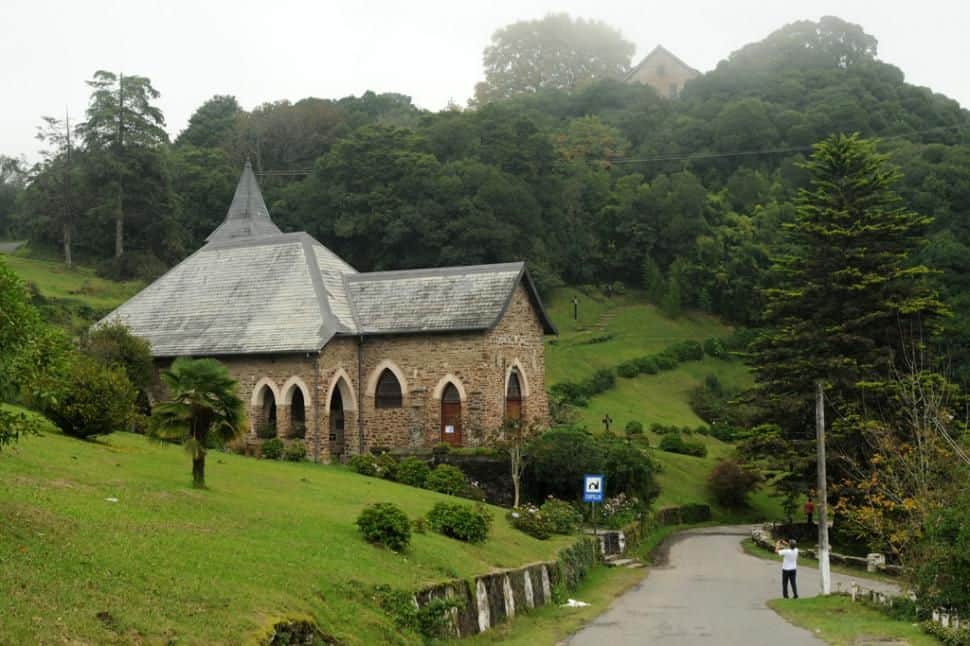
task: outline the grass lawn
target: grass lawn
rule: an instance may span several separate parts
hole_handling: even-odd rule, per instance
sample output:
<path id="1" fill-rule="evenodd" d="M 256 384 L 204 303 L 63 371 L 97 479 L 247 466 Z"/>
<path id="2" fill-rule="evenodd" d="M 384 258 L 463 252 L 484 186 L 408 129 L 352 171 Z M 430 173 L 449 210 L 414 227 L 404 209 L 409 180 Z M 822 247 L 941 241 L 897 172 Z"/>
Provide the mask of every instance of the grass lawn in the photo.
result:
<path id="1" fill-rule="evenodd" d="M 152 444 L 143 437 L 119 432 L 93 444 L 49 432 L 42 437 L 28 437 L 0 452 L 0 529 L 0 614 L 4 639 L 12 643 L 56 642 L 119 643 L 137 642 L 234 643 L 250 640 L 279 616 L 300 612 L 314 617 L 322 629 L 346 643 L 406 643 L 417 637 L 400 633 L 389 618 L 377 608 L 368 590 L 377 583 L 409 590 L 428 583 L 551 558 L 572 540 L 566 536 L 541 542 L 511 528 L 498 508 L 490 540 L 476 547 L 431 533 L 414 535 L 411 550 L 402 556 L 363 542 L 353 521 L 366 504 L 388 500 L 399 504 L 413 519 L 428 512 L 435 502 L 453 498 L 357 474 L 341 467 L 271 462 L 212 452 L 207 462 L 208 491 L 190 489 L 190 461 L 180 447 Z"/>
<path id="2" fill-rule="evenodd" d="M 25 282 L 35 285 L 42 296 L 49 299 L 67 300 L 85 304 L 98 311 L 110 311 L 138 292 L 144 286 L 137 281 L 123 282 L 115 282 L 98 277 L 92 268 L 76 266 L 69 268 L 61 262 L 18 255 L 1 255 L 0 259 Z"/>
<path id="3" fill-rule="evenodd" d="M 931 646 L 940 644 L 935 638 L 922 632 L 918 626 L 910 622 L 892 619 L 878 611 L 853 602 L 847 596 L 833 595 L 832 596 L 797 599 L 775 599 L 768 602 L 769 606 L 792 624 L 808 629 L 817 637 L 831 644 L 849 646 L 860 643 L 873 644 L 881 642 L 902 642 L 916 646 Z"/>
<path id="4" fill-rule="evenodd" d="M 548 310 L 559 331 L 559 335 L 549 340 L 546 357 L 547 384 L 553 384 L 564 380 L 577 381 L 588 376 L 600 368 L 611 368 L 623 361 L 637 357 L 658 352 L 678 341 L 689 339 L 702 341 L 706 338 L 729 335 L 733 330 L 715 317 L 701 313 L 687 313 L 676 319 L 668 319 L 652 305 L 647 304 L 639 292 L 633 291 L 625 295 L 608 298 L 593 290 L 582 291 L 574 288 L 563 288 L 554 292 L 549 300 Z M 575 295 L 580 301 L 580 316 L 578 321 L 573 321 L 571 300 Z M 594 338 L 608 336 L 612 337 L 606 341 L 590 343 Z"/>

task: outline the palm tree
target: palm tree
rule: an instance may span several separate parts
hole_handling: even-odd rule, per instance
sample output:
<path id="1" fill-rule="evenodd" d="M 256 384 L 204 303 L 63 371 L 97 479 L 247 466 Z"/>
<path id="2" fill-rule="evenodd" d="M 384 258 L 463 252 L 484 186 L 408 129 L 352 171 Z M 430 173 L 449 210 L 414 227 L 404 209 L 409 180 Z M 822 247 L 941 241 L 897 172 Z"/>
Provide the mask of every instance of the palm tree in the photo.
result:
<path id="1" fill-rule="evenodd" d="M 231 378 L 226 367 L 215 359 L 197 359 L 180 358 L 175 360 L 170 369 L 162 372 L 161 378 L 171 394 L 170 399 L 157 405 L 152 412 L 152 436 L 158 440 L 181 440 L 192 457 L 193 487 L 205 488 L 204 474 L 206 449 L 210 444 L 223 445 L 241 434 L 245 420 L 243 401 L 236 396 L 236 381 Z"/>

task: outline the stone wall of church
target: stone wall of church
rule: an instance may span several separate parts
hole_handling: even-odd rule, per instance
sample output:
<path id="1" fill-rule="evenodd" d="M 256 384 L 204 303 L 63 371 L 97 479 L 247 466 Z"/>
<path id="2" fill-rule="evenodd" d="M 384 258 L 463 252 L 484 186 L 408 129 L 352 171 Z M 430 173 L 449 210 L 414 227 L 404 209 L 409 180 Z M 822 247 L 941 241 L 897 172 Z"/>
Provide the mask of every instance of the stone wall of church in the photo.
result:
<path id="1" fill-rule="evenodd" d="M 257 426 L 268 422 L 266 399 L 275 404 L 276 435 L 287 440 L 294 436 L 293 395 L 298 388 L 305 398 L 305 441 L 309 457 L 322 461 L 346 460 L 349 456 L 376 448 L 407 448 L 430 447 L 445 439 L 441 422 L 441 396 L 447 382 L 454 383 L 461 396 L 461 445 L 477 446 L 486 441 L 487 432 L 497 429 L 504 418 L 506 385 L 512 367 L 520 372 L 523 395 L 523 415 L 528 420 L 545 421 L 549 415 L 545 389 L 543 330 L 525 289 L 519 285 L 501 321 L 488 332 L 365 336 L 361 344 L 357 337 L 335 337 L 318 353 L 218 357 L 239 383 L 239 395 L 247 405 L 250 418 L 249 441 L 255 441 Z M 392 370 L 403 388 L 401 408 L 376 408 L 376 380 L 385 368 Z M 331 409 L 334 391 L 340 390 L 343 407 L 343 442 L 335 441 L 333 423 L 337 417 Z M 167 368 L 171 361 L 159 359 L 156 368 Z M 156 397 L 162 397 L 161 388 L 156 389 Z"/>

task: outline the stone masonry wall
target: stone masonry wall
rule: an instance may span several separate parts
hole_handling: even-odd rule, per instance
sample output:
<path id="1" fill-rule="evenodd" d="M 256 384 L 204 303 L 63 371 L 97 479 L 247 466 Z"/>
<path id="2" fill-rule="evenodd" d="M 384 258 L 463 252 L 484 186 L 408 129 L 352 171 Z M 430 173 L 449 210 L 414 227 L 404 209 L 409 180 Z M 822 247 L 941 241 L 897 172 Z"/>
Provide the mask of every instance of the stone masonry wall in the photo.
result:
<path id="1" fill-rule="evenodd" d="M 290 402 L 295 388 L 305 393 L 305 440 L 309 456 L 318 461 L 331 461 L 330 424 L 330 402 L 335 388 L 342 392 L 345 422 L 343 458 L 378 447 L 397 448 L 431 447 L 441 441 L 441 393 L 445 381 L 453 381 L 462 396 L 462 443 L 466 446 L 482 445 L 486 433 L 499 427 L 504 416 L 507 378 L 513 366 L 519 370 L 522 382 L 524 419 L 544 422 L 549 415 L 545 389 L 543 330 L 524 288 L 518 286 L 502 320 L 489 332 L 368 336 L 361 341 L 356 337 L 335 337 L 319 352 L 279 355 L 258 355 L 219 357 L 239 384 L 239 393 L 250 415 L 249 441 L 256 441 L 255 426 L 263 420 L 260 392 L 267 385 L 276 402 L 277 435 L 285 439 L 292 435 Z M 376 409 L 374 387 L 383 368 L 390 367 L 402 384 L 403 405 L 399 408 Z M 171 360 L 159 358 L 155 370 L 167 369 Z M 162 397 L 159 383 L 154 396 Z M 358 424 L 358 408 L 363 413 Z"/>

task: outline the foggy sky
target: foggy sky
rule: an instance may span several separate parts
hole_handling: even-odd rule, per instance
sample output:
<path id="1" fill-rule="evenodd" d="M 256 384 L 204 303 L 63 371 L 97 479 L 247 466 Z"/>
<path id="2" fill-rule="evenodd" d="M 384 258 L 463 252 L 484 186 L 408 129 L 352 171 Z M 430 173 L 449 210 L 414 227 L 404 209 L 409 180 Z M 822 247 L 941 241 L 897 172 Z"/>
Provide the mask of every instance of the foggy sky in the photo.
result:
<path id="1" fill-rule="evenodd" d="M 634 63 L 660 43 L 700 71 L 708 71 L 731 52 L 792 21 L 834 15 L 859 24 L 879 40 L 879 58 L 902 68 L 908 82 L 928 86 L 970 107 L 970 85 L 965 67 L 970 59 L 970 4 L 956 1 L 833 0 L 677 0 L 668 3 L 651 0 L 382 1 L 200 0 L 128 0 L 0 0 L 0 153 L 36 160 L 40 144 L 33 138 L 42 115 L 62 116 L 67 109 L 75 122 L 83 119 L 90 91 L 84 83 L 98 69 L 148 76 L 162 95 L 159 101 L 174 139 L 195 109 L 213 94 L 234 94 L 246 110 L 268 101 L 306 97 L 337 98 L 366 91 L 405 93 L 421 108 L 440 110 L 450 101 L 464 105 L 482 76 L 481 54 L 494 30 L 517 20 L 540 18 L 550 12 L 566 11 L 575 17 L 598 18 L 617 28 L 637 47 Z"/>

